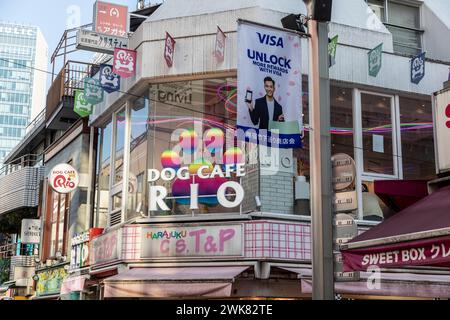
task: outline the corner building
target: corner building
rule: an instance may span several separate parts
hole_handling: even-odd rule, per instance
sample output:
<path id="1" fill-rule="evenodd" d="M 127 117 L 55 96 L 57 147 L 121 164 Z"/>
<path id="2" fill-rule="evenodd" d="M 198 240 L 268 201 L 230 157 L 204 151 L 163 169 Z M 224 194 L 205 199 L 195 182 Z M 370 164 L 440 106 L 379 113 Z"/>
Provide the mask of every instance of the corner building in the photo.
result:
<path id="1" fill-rule="evenodd" d="M 229 1 L 221 3 L 197 0 L 187 7 L 183 1 L 167 0 L 131 35 L 129 48 L 137 50 L 137 71 L 135 77 L 122 79 L 121 91 L 107 95 L 104 102 L 96 106 L 89 125 L 99 128 L 96 162 L 97 172 L 92 227 L 104 228 L 103 234 L 90 240 L 89 274 L 68 276 L 66 291 L 91 290 L 95 287 L 99 299 L 143 298 L 235 298 L 256 297 L 311 298 L 311 231 L 308 193 L 300 188 L 308 188 L 309 170 L 309 146 L 306 132 L 304 150 L 280 150 L 280 162 L 275 171 L 265 163 L 251 161 L 254 148 L 244 145 L 246 175 L 236 179 L 244 189 L 245 198 L 238 208 L 225 208 L 209 197 L 200 198 L 199 209 L 190 209 L 185 187 L 173 181 L 148 182 L 148 169 L 162 170 L 167 163 L 163 155 L 177 144 L 171 137 L 176 129 L 194 130 L 202 135 L 213 127 L 225 131 L 236 126 L 237 20 L 243 19 L 281 27 L 281 18 L 291 13 L 306 13 L 302 1 Z M 336 0 L 329 29 L 330 37 L 339 34 L 336 63 L 330 70 L 331 88 L 332 153 L 347 153 L 355 159 L 357 168 L 356 188 L 359 206 L 353 213 L 361 233 L 396 212 L 383 204 L 374 191 L 375 180 L 431 179 L 435 176 L 432 129 L 423 127 L 415 131 L 405 129 L 416 123 L 432 123 L 431 93 L 440 88 L 448 73 L 448 52 L 441 52 L 430 39 L 438 35 L 422 29 L 434 10 L 421 1 L 410 10 L 420 12 L 418 41 L 413 42 L 398 36 L 396 29 L 389 31 L 367 2 L 361 0 L 341 1 Z M 419 294 L 396 286 L 398 280 L 421 285 L 421 278 L 409 270 L 410 276 L 387 277 L 393 284 L 374 294 L 364 287 L 364 281 L 338 284 L 336 292 L 361 297 L 370 295 L 412 297 Z M 411 84 L 409 73 L 411 53 L 427 49 L 427 76 L 417 85 Z M 376 79 L 367 75 L 367 52 L 380 43 L 384 44 L 383 67 Z M 169 191 L 165 201 L 170 211 L 150 210 L 149 186 L 162 185 Z M 308 42 L 303 38 L 302 48 L 304 120 L 308 124 Z M 213 54 L 218 25 L 226 34 L 225 60 L 219 64 Z M 169 68 L 163 59 L 166 31 L 176 40 L 173 66 Z M 391 128 L 372 132 L 368 128 Z M 197 159 L 192 158 L 186 165 L 192 165 Z M 441 32 L 450 35 L 445 27 Z"/>

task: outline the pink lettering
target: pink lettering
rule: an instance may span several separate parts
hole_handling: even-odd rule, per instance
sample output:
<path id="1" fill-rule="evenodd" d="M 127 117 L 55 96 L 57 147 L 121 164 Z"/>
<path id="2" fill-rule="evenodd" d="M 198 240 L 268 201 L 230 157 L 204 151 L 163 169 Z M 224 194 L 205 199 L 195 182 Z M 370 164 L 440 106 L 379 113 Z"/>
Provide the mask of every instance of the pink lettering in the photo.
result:
<path id="1" fill-rule="evenodd" d="M 176 243 L 176 251 L 177 253 L 181 253 L 185 251 L 186 249 L 186 244 L 184 240 L 178 240 Z"/>
<path id="2" fill-rule="evenodd" d="M 169 240 L 165 240 L 161 241 L 160 249 L 161 253 L 167 253 L 169 252 L 169 248 L 168 246 L 170 242 Z M 167 245 L 165 248 L 166 243 Z"/>
<path id="3" fill-rule="evenodd" d="M 219 251 L 222 252 L 224 251 L 224 243 L 229 240 L 233 238 L 235 234 L 235 230 L 231 229 L 227 229 L 223 230 L 220 230 L 219 237 Z"/>
<path id="4" fill-rule="evenodd" d="M 189 233 L 189 236 L 194 236 L 195 238 L 195 251 L 197 254 L 200 250 L 200 241 L 201 235 L 206 233 L 206 231 L 205 229 L 201 229 L 199 230 L 193 231 Z"/>

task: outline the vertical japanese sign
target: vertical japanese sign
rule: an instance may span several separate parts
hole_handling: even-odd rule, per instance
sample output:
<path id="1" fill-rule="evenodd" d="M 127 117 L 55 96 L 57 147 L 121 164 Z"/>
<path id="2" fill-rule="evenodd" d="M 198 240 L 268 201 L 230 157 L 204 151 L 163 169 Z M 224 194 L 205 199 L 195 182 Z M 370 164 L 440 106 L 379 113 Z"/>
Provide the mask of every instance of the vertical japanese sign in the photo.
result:
<path id="1" fill-rule="evenodd" d="M 98 1 L 96 1 L 94 5 L 94 23 L 95 31 L 101 33 L 123 37 L 127 37 L 128 27 L 128 7 L 121 5 Z"/>
<path id="2" fill-rule="evenodd" d="M 75 90 L 75 91 L 74 112 L 81 116 L 81 117 L 85 117 L 91 114 L 92 114 L 92 110 L 93 106 L 87 102 L 85 98 L 84 93 L 82 90 Z"/>
<path id="3" fill-rule="evenodd" d="M 368 55 L 369 75 L 373 77 L 377 76 L 382 66 L 382 49 L 383 43 L 382 43 L 370 51 L 369 51 Z"/>
<path id="4" fill-rule="evenodd" d="M 166 32 L 166 36 L 164 54 L 164 58 L 166 62 L 168 67 L 172 67 L 173 65 L 173 60 L 175 45 L 176 42 L 170 34 Z"/>
<path id="5" fill-rule="evenodd" d="M 411 61 L 411 81 L 412 83 L 417 84 L 424 78 L 425 74 L 425 51 L 417 56 L 412 58 Z"/>
<path id="6" fill-rule="evenodd" d="M 225 50 L 226 36 L 219 26 L 217 26 L 217 30 L 215 46 L 215 55 L 217 62 L 218 62 L 220 63 L 224 61 Z"/>
<path id="7" fill-rule="evenodd" d="M 329 41 L 328 49 L 329 59 L 329 67 L 332 67 L 336 62 L 335 60 L 337 47 L 338 39 L 338 34 Z"/>
<path id="8" fill-rule="evenodd" d="M 256 141 L 261 144 L 273 147 L 286 148 L 296 148 L 301 147 L 302 109 L 302 95 L 301 40 L 299 34 L 241 21 L 238 26 L 238 113 L 237 117 L 238 139 L 243 140 L 244 134 L 246 140 Z"/>
<path id="9" fill-rule="evenodd" d="M 111 93 L 119 90 L 120 88 L 120 76 L 114 73 L 113 70 L 113 66 L 111 65 L 105 64 L 101 64 L 99 73 L 100 75 L 100 84 L 103 89 L 108 93 Z"/>
<path id="10" fill-rule="evenodd" d="M 133 50 L 115 48 L 114 53 L 113 72 L 123 78 L 126 78 L 134 76 L 136 71 L 136 65 L 137 51 Z"/>

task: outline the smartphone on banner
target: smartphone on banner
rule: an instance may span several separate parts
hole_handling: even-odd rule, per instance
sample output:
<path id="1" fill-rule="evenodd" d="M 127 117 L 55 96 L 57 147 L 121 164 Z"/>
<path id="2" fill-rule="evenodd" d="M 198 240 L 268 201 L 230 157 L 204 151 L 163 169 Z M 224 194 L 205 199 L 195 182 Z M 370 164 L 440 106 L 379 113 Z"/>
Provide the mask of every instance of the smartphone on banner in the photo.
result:
<path id="1" fill-rule="evenodd" d="M 250 103 L 252 103 L 252 98 L 253 92 L 251 90 L 247 90 L 246 93 L 245 98 L 245 102 Z"/>

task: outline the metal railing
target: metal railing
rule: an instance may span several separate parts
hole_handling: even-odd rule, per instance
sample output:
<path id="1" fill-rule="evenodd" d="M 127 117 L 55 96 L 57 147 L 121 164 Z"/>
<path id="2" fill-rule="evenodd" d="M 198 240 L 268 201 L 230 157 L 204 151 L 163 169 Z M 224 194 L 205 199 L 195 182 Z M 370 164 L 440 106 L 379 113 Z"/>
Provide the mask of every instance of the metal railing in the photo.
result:
<path id="1" fill-rule="evenodd" d="M 0 177 L 6 175 L 10 174 L 19 170 L 25 167 L 33 167 L 38 165 L 41 166 L 43 165 L 43 159 L 42 155 L 31 154 L 27 154 L 27 155 L 22 156 L 11 161 L 6 164 L 3 165 L 0 169 Z"/>
<path id="2" fill-rule="evenodd" d="M 61 70 L 53 82 L 48 92 L 47 96 L 45 117 L 46 121 L 51 117 L 60 104 L 60 103 L 64 101 L 64 98 L 71 97 L 73 98 L 77 89 L 83 89 L 83 78 L 91 75 L 92 69 L 95 65 L 94 64 L 75 61 L 68 61 Z"/>

